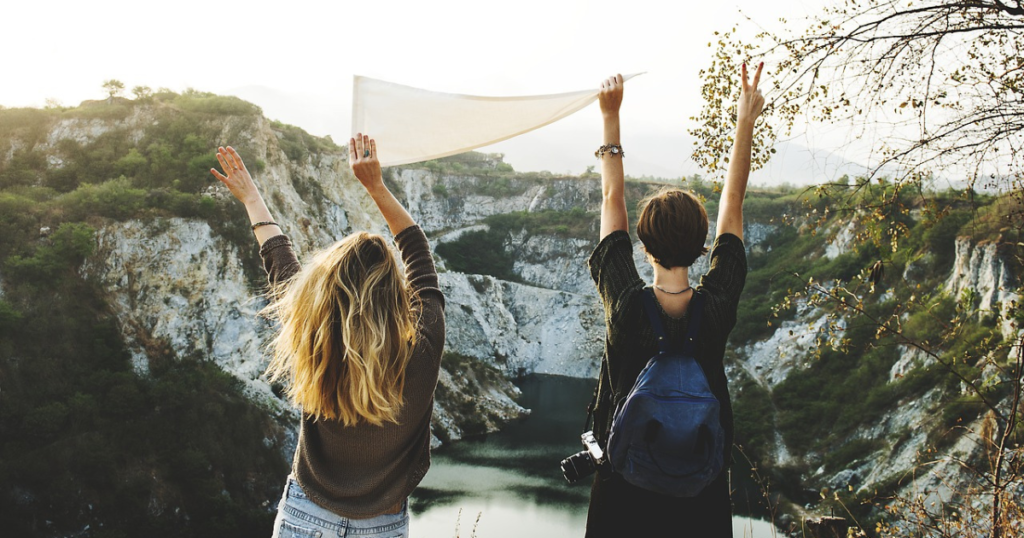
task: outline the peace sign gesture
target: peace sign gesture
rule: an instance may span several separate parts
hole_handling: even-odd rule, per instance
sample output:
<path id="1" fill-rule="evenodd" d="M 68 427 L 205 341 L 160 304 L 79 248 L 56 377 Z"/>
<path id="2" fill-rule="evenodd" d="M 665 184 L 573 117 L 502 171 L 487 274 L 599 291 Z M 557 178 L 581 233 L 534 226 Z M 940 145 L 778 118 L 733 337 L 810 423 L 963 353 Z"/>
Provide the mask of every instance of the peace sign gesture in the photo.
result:
<path id="1" fill-rule="evenodd" d="M 748 83 L 748 72 L 746 62 L 742 66 L 742 84 L 741 93 L 738 104 L 737 119 L 738 123 L 747 123 L 752 124 L 762 112 L 765 100 L 758 86 L 764 64 L 762 61 L 758 67 L 753 79 L 753 83 Z"/>

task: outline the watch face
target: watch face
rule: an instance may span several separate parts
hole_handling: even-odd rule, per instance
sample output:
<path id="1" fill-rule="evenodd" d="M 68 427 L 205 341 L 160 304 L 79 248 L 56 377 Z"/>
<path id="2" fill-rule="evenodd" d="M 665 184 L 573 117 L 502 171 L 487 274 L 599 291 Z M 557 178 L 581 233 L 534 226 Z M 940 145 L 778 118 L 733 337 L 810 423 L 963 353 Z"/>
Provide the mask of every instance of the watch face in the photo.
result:
<path id="1" fill-rule="evenodd" d="M 611 153 L 616 154 L 620 151 L 618 147 L 613 147 L 610 149 Z"/>

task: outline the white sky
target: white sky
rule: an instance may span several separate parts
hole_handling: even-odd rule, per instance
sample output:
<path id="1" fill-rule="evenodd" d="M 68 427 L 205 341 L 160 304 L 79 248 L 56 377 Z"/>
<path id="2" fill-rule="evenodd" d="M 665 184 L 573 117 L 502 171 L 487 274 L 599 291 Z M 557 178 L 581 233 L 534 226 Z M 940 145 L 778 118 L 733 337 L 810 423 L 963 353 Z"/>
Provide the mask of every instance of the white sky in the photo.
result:
<path id="1" fill-rule="evenodd" d="M 123 81 L 129 91 L 135 84 L 180 91 L 189 87 L 221 94 L 234 94 L 261 105 L 268 116 L 345 143 L 349 132 L 352 74 L 359 74 L 438 91 L 486 95 L 519 95 L 551 93 L 595 87 L 611 73 L 648 72 L 627 85 L 622 114 L 627 174 L 671 177 L 698 171 L 689 158 L 693 141 L 685 133 L 701 106 L 698 71 L 709 63 L 713 33 L 741 23 L 753 32 L 754 26 L 745 17 L 764 27 L 777 28 L 779 16 L 794 22 L 819 11 L 825 0 L 726 1 L 710 3 L 633 0 L 629 2 L 530 0 L 499 3 L 482 0 L 417 0 L 250 2 L 148 2 L 116 0 L 96 3 L 73 1 L 6 2 L 0 10 L 4 31 L 0 34 L 4 79 L 0 87 L 0 104 L 7 106 L 42 106 L 48 97 L 69 105 L 105 96 L 100 84 L 111 77 Z M 501 151 L 516 169 L 579 173 L 593 161 L 593 150 L 600 142 L 599 114 L 594 104 L 566 120 L 481 151 Z M 801 139 L 780 153 L 786 167 L 773 167 L 774 180 L 798 182 L 801 167 L 811 175 L 823 164 L 802 147 L 829 153 L 822 162 L 858 159 L 833 154 L 843 141 L 827 133 Z"/>

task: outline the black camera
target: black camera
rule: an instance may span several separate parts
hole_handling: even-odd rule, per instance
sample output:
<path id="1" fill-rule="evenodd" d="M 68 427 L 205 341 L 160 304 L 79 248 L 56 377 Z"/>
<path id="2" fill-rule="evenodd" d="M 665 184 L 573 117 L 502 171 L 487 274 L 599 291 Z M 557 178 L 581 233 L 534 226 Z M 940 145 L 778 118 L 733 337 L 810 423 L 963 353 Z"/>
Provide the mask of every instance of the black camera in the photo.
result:
<path id="1" fill-rule="evenodd" d="M 587 476 L 595 472 L 597 468 L 605 463 L 605 456 L 592 431 L 588 431 L 581 435 L 581 441 L 586 449 L 568 457 L 561 461 L 560 465 L 564 476 L 569 483 L 574 483 Z"/>

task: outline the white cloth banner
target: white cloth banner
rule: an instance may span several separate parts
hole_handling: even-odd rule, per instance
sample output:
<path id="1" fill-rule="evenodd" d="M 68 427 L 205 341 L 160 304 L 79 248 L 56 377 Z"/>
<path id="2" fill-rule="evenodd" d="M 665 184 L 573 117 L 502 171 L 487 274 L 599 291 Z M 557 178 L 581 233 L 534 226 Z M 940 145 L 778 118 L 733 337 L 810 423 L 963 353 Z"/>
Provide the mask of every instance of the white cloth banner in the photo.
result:
<path id="1" fill-rule="evenodd" d="M 435 92 L 355 75 L 353 87 L 352 136 L 358 133 L 367 134 L 376 140 L 381 166 L 392 166 L 435 159 L 464 152 L 511 138 L 557 121 L 583 108 L 598 98 L 599 89 L 547 95 L 508 97 L 489 97 Z M 637 75 L 628 75 L 625 81 Z"/>

